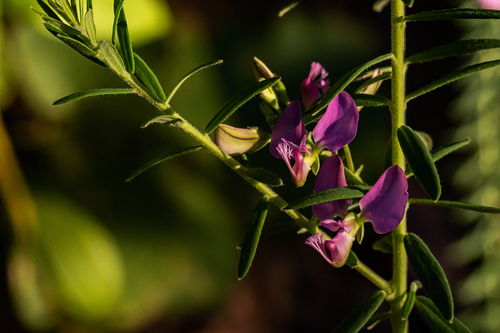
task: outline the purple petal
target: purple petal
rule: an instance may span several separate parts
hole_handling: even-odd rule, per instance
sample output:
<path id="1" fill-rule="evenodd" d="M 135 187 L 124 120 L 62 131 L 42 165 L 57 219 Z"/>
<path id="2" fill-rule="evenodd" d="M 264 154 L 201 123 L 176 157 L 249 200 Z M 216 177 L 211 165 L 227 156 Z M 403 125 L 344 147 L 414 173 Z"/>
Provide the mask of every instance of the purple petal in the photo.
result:
<path id="1" fill-rule="evenodd" d="M 321 225 L 326 228 L 327 228 L 332 231 L 337 231 L 344 227 L 344 226 L 341 221 L 337 221 L 332 219 L 328 219 L 323 221 L 322 220 Z"/>
<path id="2" fill-rule="evenodd" d="M 486 9 L 492 9 L 499 10 L 500 8 L 500 1 L 498 0 L 478 0 L 479 5 L 483 8 Z"/>
<path id="3" fill-rule="evenodd" d="M 317 175 L 314 187 L 313 192 L 318 192 L 334 188 L 347 186 L 345 178 L 343 162 L 338 155 L 331 155 L 326 161 L 322 163 L 321 167 Z M 336 216 L 344 217 L 347 212 L 349 206 L 352 202 L 352 199 L 339 199 L 341 200 L 336 200 L 313 205 L 312 210 L 313 214 L 321 221 L 332 219 Z"/>
<path id="4" fill-rule="evenodd" d="M 309 237 L 305 243 L 309 245 L 315 249 L 319 253 L 320 253 L 327 262 L 335 267 L 339 267 L 343 266 L 348 257 L 351 248 L 354 240 L 354 237 L 351 236 L 343 230 L 340 230 L 334 238 L 330 241 L 325 241 L 324 234 L 322 233 L 318 233 Z M 327 247 L 330 253 L 329 254 L 326 250 Z"/>
<path id="5" fill-rule="evenodd" d="M 361 211 L 360 217 L 365 220 L 371 222 L 375 231 L 380 234 L 386 233 L 391 231 L 398 226 L 402 219 L 403 219 L 408 199 L 408 185 L 406 176 L 403 170 L 399 166 L 395 165 L 388 168 L 366 195 L 360 200 L 359 204 Z"/>
<path id="6" fill-rule="evenodd" d="M 330 152 L 335 152 L 345 145 L 351 142 L 356 135 L 359 117 L 359 113 L 355 103 L 351 96 L 347 92 L 342 91 L 329 104 L 325 113 L 318 123 L 313 131 L 313 137 L 317 147 L 327 148 Z"/>
<path id="7" fill-rule="evenodd" d="M 301 152 L 305 149 L 305 140 L 307 133 L 301 117 L 301 112 L 300 103 L 297 101 L 292 101 L 284 111 L 276 123 L 272 131 L 272 134 L 270 146 L 270 153 L 277 158 L 282 158 L 282 155 L 278 152 L 277 148 L 284 140 L 297 146 Z"/>
<path id="8" fill-rule="evenodd" d="M 334 238 L 330 241 L 325 241 L 325 245 L 329 250 L 331 259 L 330 263 L 335 267 L 339 267 L 343 266 L 347 259 L 355 237 L 350 236 L 348 233 L 341 229 Z"/>
<path id="9" fill-rule="evenodd" d="M 324 93 L 329 89 L 329 80 L 326 80 L 328 74 L 324 68 L 318 62 L 313 62 L 311 65 L 311 69 L 308 76 L 302 83 L 301 87 L 302 93 L 303 103 L 306 108 L 310 106 Z"/>

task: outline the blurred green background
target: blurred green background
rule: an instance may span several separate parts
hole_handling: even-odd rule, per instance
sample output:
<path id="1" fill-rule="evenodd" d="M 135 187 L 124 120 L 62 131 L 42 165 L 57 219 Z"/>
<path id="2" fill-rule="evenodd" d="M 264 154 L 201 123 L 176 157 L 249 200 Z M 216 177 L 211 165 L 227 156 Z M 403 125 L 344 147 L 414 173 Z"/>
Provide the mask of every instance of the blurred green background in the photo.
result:
<path id="1" fill-rule="evenodd" d="M 242 282 L 236 279 L 238 248 L 259 194 L 213 157 L 202 151 L 160 164 L 127 183 L 125 179 L 143 164 L 167 152 L 195 144 L 178 129 L 155 124 L 143 130 L 139 126 L 159 113 L 138 96 L 107 96 L 56 107 L 50 106 L 58 98 L 80 90 L 125 86 L 113 73 L 87 60 L 49 34 L 30 6 L 38 7 L 35 0 L 3 0 L 0 4 L 0 105 L 8 136 L 1 139 L 5 150 L 10 142 L 34 202 L 18 206 L 18 216 L 27 216 L 27 221 L 13 222 L 7 205 L 0 205 L 1 276 L 0 303 L 0 332 L 327 332 L 354 306 L 375 289 L 353 270 L 329 268 L 315 252 L 303 245 L 306 235 L 297 235 L 294 231 L 262 240 L 250 273 Z M 251 62 L 255 55 L 282 77 L 291 99 L 300 99 L 300 83 L 308 74 L 311 61 L 318 61 L 328 70 L 332 83 L 353 67 L 389 51 L 389 12 L 373 13 L 370 3 L 349 1 L 304 1 L 281 19 L 276 15 L 289 1 L 267 1 L 125 0 L 125 4 L 134 50 L 149 64 L 168 93 L 181 76 L 201 64 L 223 58 L 225 64 L 204 71 L 190 78 L 175 95 L 172 106 L 193 124 L 202 128 L 231 96 L 255 82 Z M 456 224 L 445 209 L 411 209 L 409 229 L 422 235 L 442 262 L 454 288 L 475 266 L 454 263 L 446 258 L 446 247 L 473 227 Z M 367 108 L 363 109 L 358 136 L 352 143 L 355 164 L 365 164 L 364 178 L 373 183 L 383 171 L 385 150 L 389 134 L 389 110 Z M 451 102 L 462 89 L 452 85 L 409 103 L 408 122 L 413 128 L 431 133 L 437 146 L 449 143 L 456 134 L 450 129 L 458 123 L 448 116 Z M 408 30 L 408 54 L 453 41 L 473 27 L 435 22 L 413 25 Z M 311 183 L 298 191 L 290 180 L 284 162 L 273 159 L 265 148 L 251 156 L 252 162 L 282 175 L 286 185 L 276 190 L 289 201 L 311 192 Z M 464 64 L 461 58 L 410 69 L 408 87 L 410 92 Z M 369 231 L 363 245 L 355 249 L 357 255 L 390 279 L 390 264 L 384 254 L 372 254 L 368 246 L 377 238 Z M 469 154 L 461 154 L 438 165 L 443 179 L 443 199 L 460 199 L 451 183 L 458 166 Z M 255 98 L 227 121 L 234 126 L 266 126 Z M 110 38 L 113 0 L 93 0 L 99 38 Z M 456 6 L 458 1 L 429 2 L 417 0 L 412 12 Z M 16 179 L 10 162 L 0 159 L 0 178 Z M 3 202 L 22 199 L 22 183 L 16 183 L 21 190 L 4 193 Z M 272 208 L 267 222 L 286 221 L 286 217 Z M 418 185 L 411 183 L 412 196 L 424 196 Z M 389 326 L 383 324 L 373 331 L 386 332 Z M 388 86 L 382 87 L 381 94 L 388 94 Z M 420 321 L 411 317 L 418 330 Z"/>

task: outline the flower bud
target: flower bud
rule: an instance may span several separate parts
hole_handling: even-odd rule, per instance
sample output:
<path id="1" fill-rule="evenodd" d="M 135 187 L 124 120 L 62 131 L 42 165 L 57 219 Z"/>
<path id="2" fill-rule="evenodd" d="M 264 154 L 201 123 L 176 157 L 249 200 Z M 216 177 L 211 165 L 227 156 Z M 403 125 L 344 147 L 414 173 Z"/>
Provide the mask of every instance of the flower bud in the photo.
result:
<path id="1" fill-rule="evenodd" d="M 229 155 L 240 155 L 240 154 L 253 152 L 258 150 L 264 146 L 269 142 L 271 135 L 257 127 L 250 127 L 246 129 L 242 128 L 238 128 L 223 124 L 220 124 L 214 133 L 214 138 L 217 145 L 222 151 Z"/>
<path id="2" fill-rule="evenodd" d="M 266 79 L 277 77 L 277 75 L 272 72 L 260 59 L 254 57 L 254 61 L 253 66 L 255 76 L 258 81 L 262 80 L 263 78 Z M 285 86 L 282 81 L 278 81 L 272 88 L 276 94 L 278 99 L 282 102 L 287 105 L 290 103 L 286 90 Z"/>

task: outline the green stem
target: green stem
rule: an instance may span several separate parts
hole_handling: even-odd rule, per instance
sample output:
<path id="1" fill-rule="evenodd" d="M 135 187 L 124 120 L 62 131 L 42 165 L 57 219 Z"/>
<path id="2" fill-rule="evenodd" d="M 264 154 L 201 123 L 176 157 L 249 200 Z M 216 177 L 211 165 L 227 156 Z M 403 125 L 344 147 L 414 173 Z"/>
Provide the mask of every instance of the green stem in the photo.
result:
<path id="1" fill-rule="evenodd" d="M 405 69 L 404 55 L 405 45 L 405 24 L 403 20 L 405 10 L 405 6 L 402 0 L 391 0 L 391 47 L 394 57 L 392 61 L 392 100 L 391 111 L 392 165 L 398 165 L 404 170 L 405 166 L 404 161 L 404 157 L 397 138 L 397 129 L 401 126 L 405 124 Z M 394 333 L 404 333 L 408 332 L 408 321 L 401 320 L 402 316 L 402 309 L 407 286 L 407 262 L 403 239 L 406 232 L 406 215 L 397 228 L 392 232 L 393 238 L 393 277 L 391 281 L 394 291 L 394 298 L 390 301 L 391 309 L 391 322 Z"/>
<path id="2" fill-rule="evenodd" d="M 343 148 L 345 156 L 348 169 L 354 173 L 355 171 L 355 169 L 351 153 L 348 145 L 345 145 Z"/>

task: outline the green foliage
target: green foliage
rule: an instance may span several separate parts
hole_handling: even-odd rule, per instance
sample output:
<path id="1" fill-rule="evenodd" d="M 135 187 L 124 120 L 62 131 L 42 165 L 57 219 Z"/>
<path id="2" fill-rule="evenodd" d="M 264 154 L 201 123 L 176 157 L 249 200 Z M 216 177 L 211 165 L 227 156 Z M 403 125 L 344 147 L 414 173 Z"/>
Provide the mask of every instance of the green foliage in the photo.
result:
<path id="1" fill-rule="evenodd" d="M 426 199 L 421 199 L 413 198 L 408 201 L 409 204 L 422 204 L 442 207 L 455 208 L 478 212 L 496 214 L 500 214 L 500 208 L 488 206 L 481 205 L 477 205 L 468 203 L 453 201 L 443 201 L 445 200 L 434 201 Z"/>
<path id="2" fill-rule="evenodd" d="M 267 214 L 269 198 L 263 196 L 257 205 L 253 213 L 252 219 L 246 231 L 244 239 L 242 243 L 238 268 L 238 279 L 244 278 L 248 272 L 250 268 L 257 249 L 261 234 Z"/>
<path id="3" fill-rule="evenodd" d="M 448 9 L 438 10 L 408 15 L 404 17 L 404 21 L 408 22 L 411 21 L 443 20 L 458 19 L 500 19 L 500 11 L 487 9 L 463 8 L 454 8 Z"/>
<path id="4" fill-rule="evenodd" d="M 130 88 L 104 88 L 100 89 L 96 89 L 85 91 L 77 92 L 61 98 L 57 100 L 53 103 L 54 106 L 72 102 L 82 99 L 90 97 L 109 95 L 131 94 L 134 93 L 134 90 Z"/>
<path id="5" fill-rule="evenodd" d="M 435 201 L 439 199 L 441 192 L 441 186 L 439 177 L 433 160 L 429 152 L 420 138 L 417 133 L 407 126 L 403 124 L 397 131 L 397 136 L 405 157 L 413 173 L 428 195 Z"/>
<path id="6" fill-rule="evenodd" d="M 285 209 L 298 209 L 308 207 L 312 205 L 335 200 L 343 199 L 356 198 L 360 198 L 364 195 L 361 191 L 347 187 L 339 187 L 331 189 L 314 193 L 297 200 L 289 204 Z"/>
<path id="7" fill-rule="evenodd" d="M 222 123 L 240 107 L 262 91 L 263 91 L 275 85 L 282 78 L 276 77 L 268 79 L 259 82 L 241 91 L 227 102 L 221 109 L 210 121 L 205 128 L 205 133 L 210 133 Z"/>
<path id="8" fill-rule="evenodd" d="M 415 300 L 415 307 L 419 316 L 424 322 L 433 332 L 438 333 L 472 333 L 472 331 L 465 326 L 462 322 L 455 318 L 451 322 L 443 317 L 443 316 L 431 300 L 425 297 L 421 296 L 417 296 Z"/>
<path id="9" fill-rule="evenodd" d="M 375 250 L 380 251 L 386 253 L 392 253 L 393 247 L 392 235 L 388 234 L 379 239 L 373 243 L 372 248 Z"/>
<path id="10" fill-rule="evenodd" d="M 166 97 L 162 87 L 157 77 L 149 67 L 140 56 L 134 53 L 135 72 L 134 73 L 135 77 L 143 84 L 150 95 L 163 104 L 166 100 Z"/>
<path id="11" fill-rule="evenodd" d="M 369 297 L 363 301 L 360 305 L 350 312 L 335 329 L 332 333 L 355 333 L 361 330 L 368 321 L 379 307 L 382 303 L 386 295 L 384 291 L 379 290 L 374 293 Z"/>
<path id="12" fill-rule="evenodd" d="M 446 276 L 441 266 L 437 260 L 433 255 L 427 246 L 419 237 L 412 233 L 405 234 L 404 241 L 405 248 L 412 268 L 429 296 L 436 305 L 440 312 L 447 321 L 453 320 L 454 314 L 453 299 L 450 287 Z"/>
<path id="13" fill-rule="evenodd" d="M 278 176 L 271 172 L 262 168 L 257 168 L 253 167 L 255 168 L 250 168 L 246 170 L 246 174 L 247 176 L 260 182 L 270 186 L 281 186 L 284 184 L 283 183 L 282 179 L 278 177 Z"/>

